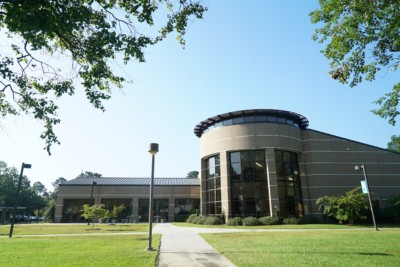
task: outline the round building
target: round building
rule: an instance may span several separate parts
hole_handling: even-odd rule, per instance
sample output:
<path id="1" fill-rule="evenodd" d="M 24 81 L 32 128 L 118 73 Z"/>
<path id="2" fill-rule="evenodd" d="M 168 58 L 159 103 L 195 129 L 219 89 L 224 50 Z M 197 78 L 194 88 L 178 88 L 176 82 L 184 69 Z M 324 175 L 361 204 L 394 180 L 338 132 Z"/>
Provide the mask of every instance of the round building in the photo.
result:
<path id="1" fill-rule="evenodd" d="M 304 215 L 313 215 L 320 217 L 321 213 L 314 202 L 321 196 L 341 194 L 359 185 L 363 174 L 354 170 L 356 164 L 367 164 L 369 169 L 370 187 L 378 201 L 399 192 L 400 154 L 372 146 L 314 130 L 308 129 L 309 122 L 306 117 L 293 112 L 269 109 L 253 109 L 225 113 L 207 119 L 199 123 L 194 130 L 195 135 L 200 138 L 201 174 L 201 215 L 221 215 L 226 218 L 256 216 L 302 217 Z"/>

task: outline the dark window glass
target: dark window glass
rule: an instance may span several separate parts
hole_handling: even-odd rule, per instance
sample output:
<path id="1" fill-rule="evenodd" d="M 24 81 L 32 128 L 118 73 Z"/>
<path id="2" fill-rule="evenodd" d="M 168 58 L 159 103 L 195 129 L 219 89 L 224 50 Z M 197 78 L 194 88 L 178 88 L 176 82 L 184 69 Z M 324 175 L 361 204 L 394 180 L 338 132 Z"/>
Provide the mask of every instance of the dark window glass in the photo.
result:
<path id="1" fill-rule="evenodd" d="M 83 205 L 87 204 L 91 204 L 89 198 L 87 199 L 64 199 L 62 222 L 83 222 L 86 220 L 81 216 L 81 212 Z"/>
<path id="2" fill-rule="evenodd" d="M 254 116 L 250 116 L 248 117 L 244 117 L 244 122 L 247 123 L 255 122 L 255 117 Z"/>
<path id="3" fill-rule="evenodd" d="M 244 122 L 244 121 L 243 117 L 238 117 L 240 118 L 234 118 L 233 120 L 233 124 L 240 124 Z"/>
<path id="4" fill-rule="evenodd" d="M 219 155 L 207 158 L 206 186 L 207 190 L 206 194 L 207 198 L 206 202 L 207 212 L 208 215 L 220 215 L 221 213 L 216 208 L 217 203 L 221 201 L 221 191 L 220 164 L 220 160 Z"/>
<path id="5" fill-rule="evenodd" d="M 175 199 L 175 221 L 180 222 L 186 222 L 187 218 L 192 214 L 196 214 L 199 212 L 200 206 L 200 199 L 196 198 L 183 198 L 179 199 Z"/>
<path id="6" fill-rule="evenodd" d="M 283 217 L 292 216 L 301 216 L 303 211 L 299 172 L 298 167 L 298 163 L 297 154 L 293 152 L 285 151 L 281 151 L 277 150 L 275 153 L 276 170 L 278 182 L 278 192 L 280 205 L 280 213 Z"/>
<path id="7" fill-rule="evenodd" d="M 286 119 L 284 118 L 278 118 L 278 122 L 281 123 L 286 123 Z"/>
<path id="8" fill-rule="evenodd" d="M 269 205 L 268 186 L 266 177 L 265 156 L 265 150 L 254 150 L 252 151 L 237 151 L 230 153 L 230 172 L 231 192 L 232 212 L 232 216 L 237 217 L 257 216 L 258 217 L 266 216 L 270 215 L 269 210 Z"/>
<path id="9" fill-rule="evenodd" d="M 266 120 L 266 116 L 256 116 L 255 118 L 256 122 L 265 122 Z"/>

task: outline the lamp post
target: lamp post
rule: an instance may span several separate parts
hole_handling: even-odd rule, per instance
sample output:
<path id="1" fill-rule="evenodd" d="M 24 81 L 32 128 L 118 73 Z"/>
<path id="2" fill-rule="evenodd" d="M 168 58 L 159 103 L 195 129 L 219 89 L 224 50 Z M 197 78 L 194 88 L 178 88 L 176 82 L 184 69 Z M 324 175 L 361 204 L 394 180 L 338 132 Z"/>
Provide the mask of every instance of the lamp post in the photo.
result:
<path id="1" fill-rule="evenodd" d="M 152 155 L 152 167 L 151 171 L 150 188 L 149 208 L 149 230 L 148 245 L 147 250 L 151 251 L 153 250 L 152 245 L 152 231 L 153 211 L 153 194 L 154 174 L 154 170 L 155 154 L 158 152 L 159 148 L 158 144 L 154 143 L 150 143 L 150 148 L 148 152 Z"/>
<path id="2" fill-rule="evenodd" d="M 30 164 L 22 163 L 21 170 L 18 183 L 16 196 L 14 209 L 13 214 L 13 218 L 11 224 L 9 235 L 9 238 L 11 238 L 13 233 L 13 229 L 14 227 L 17 210 L 17 209 L 19 198 L 23 173 L 24 168 L 28 168 L 27 169 L 31 168 L 32 165 Z"/>
<path id="3" fill-rule="evenodd" d="M 90 202 L 92 202 L 93 196 L 93 190 L 95 185 L 97 185 L 97 182 L 93 181 L 92 183 L 91 190 Z M 87 225 L 90 225 L 90 222 L 88 221 Z M 95 202 L 94 200 L 93 205 Z"/>
<path id="4" fill-rule="evenodd" d="M 370 208 L 372 216 L 374 226 L 376 231 L 378 231 L 378 228 L 376 223 L 374 211 L 371 198 L 370 192 L 369 185 L 366 172 L 366 168 L 364 164 L 360 165 L 356 165 L 355 167 L 355 170 L 359 170 L 362 169 L 363 171 L 364 178 L 367 190 L 367 192 Z"/>

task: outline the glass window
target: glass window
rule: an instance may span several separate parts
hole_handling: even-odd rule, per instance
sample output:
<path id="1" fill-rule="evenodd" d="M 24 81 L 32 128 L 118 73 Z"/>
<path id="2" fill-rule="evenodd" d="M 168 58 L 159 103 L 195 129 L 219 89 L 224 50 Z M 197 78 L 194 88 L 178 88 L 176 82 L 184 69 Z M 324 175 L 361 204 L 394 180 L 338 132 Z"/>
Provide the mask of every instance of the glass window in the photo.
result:
<path id="1" fill-rule="evenodd" d="M 233 124 L 240 124 L 244 122 L 244 121 L 243 117 L 237 117 L 239 118 L 234 118 L 233 120 Z"/>
<path id="2" fill-rule="evenodd" d="M 232 152 L 234 153 L 230 153 L 230 158 L 232 163 L 235 162 L 241 163 L 240 162 L 241 156 L 240 152 Z"/>
<path id="3" fill-rule="evenodd" d="M 226 126 L 232 125 L 233 123 L 232 119 L 228 119 L 228 120 L 223 121 L 223 125 Z"/>
<path id="4" fill-rule="evenodd" d="M 176 199 L 175 200 L 175 221 L 180 222 L 186 222 L 187 218 L 192 214 L 198 214 L 200 206 L 200 199 L 196 198 L 178 198 Z"/>
<path id="5" fill-rule="evenodd" d="M 81 216 L 81 212 L 83 205 L 91 203 L 89 198 L 87 199 L 64 199 L 62 222 L 66 222 L 70 223 L 75 222 L 83 222 L 86 220 Z"/>
<path id="6" fill-rule="evenodd" d="M 265 122 L 266 120 L 266 116 L 259 116 L 259 115 L 255 117 L 255 121 L 258 122 Z"/>
<path id="7" fill-rule="evenodd" d="M 223 123 L 222 122 L 218 122 L 214 124 L 216 125 L 214 127 L 216 128 L 224 126 L 223 125 Z"/>
<path id="8" fill-rule="evenodd" d="M 278 122 L 281 123 L 286 123 L 286 119 L 284 118 L 278 118 Z"/>
<path id="9" fill-rule="evenodd" d="M 249 151 L 236 151 L 230 153 L 230 176 L 231 188 L 232 216 L 237 217 L 257 216 L 258 217 L 266 216 L 270 215 L 269 210 L 269 206 L 268 185 L 266 177 L 265 150 L 251 150 Z"/>
<path id="10" fill-rule="evenodd" d="M 207 158 L 206 186 L 207 190 L 206 194 L 207 198 L 206 200 L 207 214 L 210 215 L 221 215 L 221 211 L 217 208 L 221 206 L 221 189 L 220 166 L 220 160 L 219 155 Z"/>
<path id="11" fill-rule="evenodd" d="M 255 122 L 255 117 L 253 116 L 247 116 L 249 117 L 244 117 L 244 122 L 247 123 Z"/>
<path id="12" fill-rule="evenodd" d="M 278 191 L 280 206 L 280 214 L 285 217 L 290 216 L 294 216 L 298 217 L 302 215 L 303 210 L 302 205 L 302 200 L 300 183 L 298 165 L 297 154 L 293 152 L 287 151 L 281 151 L 277 150 L 275 153 L 276 170 L 278 182 Z"/>

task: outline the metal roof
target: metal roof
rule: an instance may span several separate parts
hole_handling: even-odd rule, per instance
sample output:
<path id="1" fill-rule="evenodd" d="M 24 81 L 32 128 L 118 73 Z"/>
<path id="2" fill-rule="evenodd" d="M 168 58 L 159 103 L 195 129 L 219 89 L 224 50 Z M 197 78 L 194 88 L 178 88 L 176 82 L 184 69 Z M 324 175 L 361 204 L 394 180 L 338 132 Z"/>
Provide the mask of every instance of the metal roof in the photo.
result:
<path id="1" fill-rule="evenodd" d="M 194 132 L 197 137 L 201 137 L 205 129 L 214 124 L 218 122 L 223 121 L 228 119 L 232 119 L 240 117 L 246 117 L 258 115 L 266 115 L 282 117 L 291 120 L 297 124 L 298 124 L 300 128 L 304 129 L 308 127 L 309 123 L 307 118 L 299 114 L 293 112 L 281 110 L 269 109 L 253 109 L 249 110 L 242 110 L 221 114 L 207 119 L 201 122 L 194 127 Z"/>
<path id="2" fill-rule="evenodd" d="M 60 184 L 60 186 L 91 186 L 95 181 L 98 186 L 150 186 L 150 178 L 137 178 L 115 177 L 79 177 Z M 200 186 L 200 178 L 154 178 L 154 185 L 157 186 Z"/>

